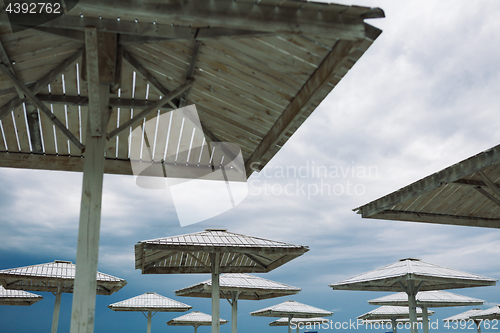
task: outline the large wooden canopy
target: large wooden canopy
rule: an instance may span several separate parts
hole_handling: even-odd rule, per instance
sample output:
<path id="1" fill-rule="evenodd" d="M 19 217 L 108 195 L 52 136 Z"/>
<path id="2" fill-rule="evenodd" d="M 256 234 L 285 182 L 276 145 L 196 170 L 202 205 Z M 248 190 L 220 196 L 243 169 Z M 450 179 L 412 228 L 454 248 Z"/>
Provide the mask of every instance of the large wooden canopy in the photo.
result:
<path id="1" fill-rule="evenodd" d="M 111 65 L 109 79 L 114 84 L 109 99 L 110 112 L 107 133 L 105 172 L 113 174 L 133 174 L 130 166 L 129 128 L 137 126 L 161 113 L 189 104 L 196 104 L 205 136 L 196 132 L 194 143 L 218 141 L 235 143 L 241 148 L 247 174 L 262 169 L 335 86 L 380 34 L 379 30 L 363 22 L 367 18 L 384 17 L 381 9 L 290 0 L 240 1 L 226 0 L 208 1 L 108 1 L 82 0 L 67 14 L 40 27 L 12 34 L 4 18 L 0 30 L 0 55 L 4 66 L 0 76 L 0 115 L 2 130 L 0 137 L 0 166 L 8 167 L 76 171 L 83 171 L 82 149 L 86 143 L 86 127 L 89 98 L 82 52 L 85 42 L 85 27 L 94 26 L 104 43 L 117 44 L 116 65 Z M 191 137 L 187 130 L 180 132 L 181 119 L 171 119 L 170 139 L 157 143 L 153 161 L 176 164 L 179 168 L 210 164 L 208 155 L 181 161 L 164 152 L 180 148 L 189 149 Z M 151 109 L 133 124 L 124 124 L 146 108 Z M 158 108 L 159 97 L 173 97 L 164 105 Z M 26 111 L 22 102 L 29 102 Z"/>
<path id="2" fill-rule="evenodd" d="M 41 25 L 13 33 L 4 11 L 0 16 L 0 167 L 72 171 L 83 171 L 82 196 L 76 260 L 77 264 L 72 313 L 71 333 L 92 332 L 94 323 L 95 291 L 95 275 L 97 271 L 103 179 L 103 173 L 132 175 L 131 160 L 149 164 L 155 163 L 170 166 L 169 176 L 175 178 L 192 178 L 195 170 L 205 168 L 209 171 L 223 164 L 225 154 L 210 154 L 212 150 L 201 148 L 200 154 L 192 153 L 192 147 L 208 147 L 208 142 L 229 142 L 241 148 L 244 166 L 236 166 L 237 171 L 246 175 L 263 168 L 376 39 L 382 31 L 365 23 L 364 19 L 384 17 L 382 9 L 292 0 L 204 0 L 190 1 L 168 0 L 82 0 L 65 15 Z M 184 124 L 186 117 L 154 117 L 190 105 L 195 105 L 201 122 L 199 128 Z M 141 125 L 154 133 L 141 138 L 140 148 L 130 133 Z M 144 145 L 150 155 L 140 153 Z"/>
<path id="3" fill-rule="evenodd" d="M 354 209 L 365 218 L 458 225 L 495 228 L 500 228 L 500 144 L 487 150 L 428 176 L 392 193 Z"/>

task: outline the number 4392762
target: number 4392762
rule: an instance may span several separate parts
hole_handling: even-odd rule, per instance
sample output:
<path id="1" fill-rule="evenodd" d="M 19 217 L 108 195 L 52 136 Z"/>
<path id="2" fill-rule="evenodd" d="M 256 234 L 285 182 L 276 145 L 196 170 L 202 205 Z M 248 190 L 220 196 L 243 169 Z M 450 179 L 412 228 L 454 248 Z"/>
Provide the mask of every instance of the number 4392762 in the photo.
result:
<path id="1" fill-rule="evenodd" d="M 42 2 L 37 3 L 31 2 L 32 3 L 22 2 L 10 2 L 5 10 L 7 13 L 12 14 L 61 14 L 61 4 L 57 2 L 53 3 L 47 2 L 48 3 Z"/>

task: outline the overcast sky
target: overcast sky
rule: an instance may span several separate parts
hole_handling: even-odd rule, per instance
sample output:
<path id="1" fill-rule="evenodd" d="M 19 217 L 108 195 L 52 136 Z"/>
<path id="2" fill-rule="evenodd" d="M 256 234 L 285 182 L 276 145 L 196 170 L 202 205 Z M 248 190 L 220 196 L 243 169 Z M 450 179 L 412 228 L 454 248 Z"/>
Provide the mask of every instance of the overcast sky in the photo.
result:
<path id="1" fill-rule="evenodd" d="M 239 332 L 248 333 L 262 330 L 285 332 L 285 327 L 270 328 L 266 324 L 274 319 L 250 317 L 249 312 L 291 299 L 335 312 L 334 321 L 347 321 L 373 309 L 366 301 L 388 293 L 333 291 L 326 285 L 407 257 L 420 258 L 427 262 L 463 270 L 500 279 L 500 230 L 362 219 L 352 209 L 498 144 L 500 140 L 500 114 L 498 98 L 500 90 L 500 1 L 408 1 L 361 0 L 341 3 L 378 7 L 385 11 L 387 18 L 366 21 L 384 31 L 345 77 L 260 174 L 254 174 L 248 181 L 250 194 L 238 207 L 208 221 L 180 228 L 169 192 L 164 190 L 148 190 L 137 187 L 133 177 L 105 175 L 99 271 L 126 279 L 129 285 L 111 296 L 97 296 L 95 333 L 139 331 L 146 330 L 146 319 L 139 313 L 114 313 L 106 306 L 151 290 L 193 306 L 194 310 L 210 313 L 210 300 L 175 297 L 171 291 L 208 279 L 209 275 L 141 275 L 139 270 L 134 270 L 134 244 L 141 240 L 195 232 L 210 227 L 223 227 L 235 232 L 309 246 L 310 252 L 262 277 L 303 288 L 297 296 L 264 301 L 242 301 L 239 305 Z M 82 174 L 10 169 L 2 168 L 0 172 L 0 269 L 50 262 L 56 259 L 75 261 Z M 54 301 L 53 294 L 41 293 L 45 299 L 30 307 L 0 307 L 0 331 L 13 332 L 50 331 Z M 484 309 L 500 302 L 500 286 L 455 291 L 461 294 L 487 300 Z M 69 332 L 71 295 L 63 295 L 59 332 Z M 153 319 L 153 333 L 167 330 L 165 322 L 181 314 L 160 312 Z M 470 308 L 435 309 L 434 322 Z M 313 177 L 311 172 L 316 166 L 338 171 L 325 177 Z M 280 169 L 292 166 L 304 172 L 296 176 L 279 174 Z M 221 299 L 221 318 L 230 319 L 230 306 Z M 191 328 L 169 328 L 169 332 L 191 332 Z M 229 324 L 221 327 L 221 332 L 230 333 Z M 439 332 L 447 331 L 440 321 Z M 280 193 L 288 184 L 291 191 Z M 210 328 L 201 328 L 199 332 L 209 332 Z M 323 186 L 323 193 L 314 190 Z"/>

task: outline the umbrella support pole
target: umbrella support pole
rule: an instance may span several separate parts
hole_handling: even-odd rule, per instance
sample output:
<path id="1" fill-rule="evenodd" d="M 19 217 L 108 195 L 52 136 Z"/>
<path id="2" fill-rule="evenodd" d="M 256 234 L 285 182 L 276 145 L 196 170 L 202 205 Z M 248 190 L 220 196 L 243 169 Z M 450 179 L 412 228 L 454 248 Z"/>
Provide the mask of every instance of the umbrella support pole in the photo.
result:
<path id="1" fill-rule="evenodd" d="M 147 316 L 147 333 L 151 333 L 151 324 L 152 316 L 152 312 L 153 311 L 149 310 Z"/>
<path id="2" fill-rule="evenodd" d="M 210 255 L 212 267 L 212 280 L 211 278 L 212 286 L 212 333 L 220 333 L 220 288 L 219 284 L 220 266 L 220 253 L 214 253 Z"/>
<path id="3" fill-rule="evenodd" d="M 106 132 L 109 115 L 108 111 L 110 86 L 105 79 L 106 71 L 99 72 L 99 66 L 110 62 L 109 54 L 117 47 L 116 43 L 98 43 L 98 33 L 96 28 L 88 27 L 85 31 L 86 69 L 81 69 L 87 73 L 87 78 L 89 97 L 89 106 L 83 167 L 83 178 L 81 204 L 76 259 L 76 269 L 72 309 L 70 333 L 93 333 L 94 328 L 95 306 L 97 284 L 96 280 L 98 261 L 101 215 L 102 194 L 106 141 Z"/>
<path id="4" fill-rule="evenodd" d="M 474 320 L 475 323 L 477 327 L 477 333 L 481 333 L 481 326 L 480 328 L 481 321 L 477 320 Z"/>
<path id="5" fill-rule="evenodd" d="M 397 333 L 397 323 L 396 319 L 391 319 L 392 327 L 392 329 L 393 333 Z"/>
<path id="6" fill-rule="evenodd" d="M 422 306 L 421 308 L 422 310 L 422 314 L 423 322 L 422 320 L 423 329 L 423 333 L 429 333 L 429 324 L 428 311 L 426 306 Z"/>
<path id="7" fill-rule="evenodd" d="M 194 327 L 194 333 L 197 333 L 198 326 L 196 325 L 192 326 Z"/>
<path id="8" fill-rule="evenodd" d="M 239 292 L 237 291 L 235 291 L 230 294 L 232 294 L 231 311 L 231 333 L 237 333 L 237 312 L 238 300 Z"/>
<path id="9" fill-rule="evenodd" d="M 293 317 L 293 315 L 289 315 L 288 318 L 288 333 L 292 333 L 291 322 L 291 321 Z M 298 329 L 298 326 L 297 327 Z"/>
<path id="10" fill-rule="evenodd" d="M 51 333 L 57 333 L 59 316 L 60 311 L 61 295 L 61 291 L 62 287 L 61 283 L 57 283 L 57 291 L 55 295 L 56 296 L 55 301 L 53 316 L 52 324 Z"/>
<path id="11" fill-rule="evenodd" d="M 409 283 L 408 284 L 406 290 L 408 297 L 409 310 L 410 324 L 410 332 L 413 333 L 418 333 L 418 325 L 416 309 L 416 293 L 417 293 L 413 279 L 407 282 Z"/>

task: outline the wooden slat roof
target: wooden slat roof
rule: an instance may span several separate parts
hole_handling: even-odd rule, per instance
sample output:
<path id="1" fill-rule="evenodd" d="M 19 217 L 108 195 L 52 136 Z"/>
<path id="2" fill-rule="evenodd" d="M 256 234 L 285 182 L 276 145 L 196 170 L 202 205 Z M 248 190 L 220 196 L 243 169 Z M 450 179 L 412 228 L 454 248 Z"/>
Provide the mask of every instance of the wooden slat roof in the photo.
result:
<path id="1" fill-rule="evenodd" d="M 293 324 L 298 324 L 300 323 L 304 325 L 311 325 L 325 323 L 329 322 L 329 320 L 325 318 L 322 318 L 318 317 L 316 318 L 292 318 L 290 322 Z M 269 322 L 269 326 L 288 326 L 288 318 L 283 317 L 270 323 Z"/>
<path id="2" fill-rule="evenodd" d="M 428 176 L 405 187 L 369 203 L 354 209 L 365 218 L 445 224 L 495 228 L 500 228 L 500 193 L 499 189 L 500 183 L 500 144 L 487 150 Z"/>
<path id="3" fill-rule="evenodd" d="M 419 290 L 422 291 L 463 288 L 495 285 L 497 280 L 487 277 L 458 270 L 427 263 L 417 259 L 407 258 L 394 263 L 347 279 L 330 285 L 335 290 L 356 290 L 379 291 L 402 291 L 401 283 L 405 283 L 409 280 L 413 280 L 417 284 L 422 283 Z"/>
<path id="4" fill-rule="evenodd" d="M 108 309 L 109 308 L 114 311 L 150 311 L 148 310 L 163 312 L 183 312 L 188 310 L 192 308 L 192 306 L 183 303 L 158 294 L 154 292 L 148 292 L 143 294 L 118 302 L 108 305 Z"/>
<path id="5" fill-rule="evenodd" d="M 333 312 L 328 311 L 321 309 L 308 305 L 294 301 L 289 300 L 282 303 L 259 310 L 250 313 L 254 316 L 275 317 L 287 317 L 290 315 L 294 316 L 301 318 L 312 318 L 322 316 L 329 316 L 333 315 Z"/>
<path id="6" fill-rule="evenodd" d="M 450 307 L 461 306 L 482 305 L 485 301 L 479 299 L 439 290 L 434 291 L 423 291 L 416 294 L 416 306 L 435 307 Z M 408 306 L 408 296 L 405 292 L 401 292 L 367 301 L 373 305 L 385 305 L 404 306 Z"/>
<path id="7" fill-rule="evenodd" d="M 404 319 L 409 318 L 409 307 L 397 306 L 389 306 L 385 305 L 377 308 L 371 311 L 357 317 L 358 319 L 365 320 L 374 320 L 395 319 Z M 422 317 L 422 309 L 418 308 L 416 309 L 417 317 Z M 434 311 L 430 310 L 427 310 L 428 315 L 434 314 Z"/>
<path id="8" fill-rule="evenodd" d="M 482 309 L 473 309 L 466 311 L 450 317 L 444 319 L 442 320 L 446 322 L 449 321 L 455 322 L 453 321 L 467 321 L 472 318 L 470 317 L 473 315 L 483 311 Z"/>
<path id="9" fill-rule="evenodd" d="M 221 253 L 220 266 L 222 272 L 235 273 L 267 272 L 301 255 L 309 250 L 306 246 L 296 245 L 233 233 L 223 229 L 208 229 L 204 231 L 185 235 L 168 237 L 138 242 L 135 247 L 136 269 L 141 269 L 143 274 L 205 273 L 211 273 L 210 253 Z"/>
<path id="10" fill-rule="evenodd" d="M 195 82 L 189 90 L 174 98 L 170 104 L 145 116 L 146 121 L 180 106 L 195 103 L 204 132 L 196 131 L 195 141 L 206 148 L 208 142 L 220 141 L 237 144 L 241 149 L 247 175 L 265 166 L 363 54 L 382 31 L 363 22 L 368 18 L 384 17 L 383 11 L 377 8 L 349 6 L 293 0 L 238 1 L 228 0 L 200 1 L 145 1 L 83 0 L 67 14 L 40 27 L 13 33 L 6 24 L 0 25 L 0 40 L 5 50 L 3 61 L 13 69 L 18 79 L 33 91 L 40 102 L 46 105 L 62 125 L 55 128 L 47 115 L 24 105 L 18 90 L 6 74 L 0 74 L 0 166 L 9 167 L 73 171 L 82 171 L 82 150 L 76 144 L 84 144 L 89 100 L 87 86 L 81 76 L 85 73 L 81 53 L 84 44 L 83 31 L 86 26 L 95 26 L 98 31 L 116 34 L 118 42 L 123 48 L 123 61 L 118 70 L 122 75 L 110 97 L 111 112 L 107 130 L 108 135 L 140 112 L 194 77 Z M 191 136 L 180 132 L 182 119 L 171 119 L 157 126 L 164 129 L 171 125 L 166 137 L 158 136 L 155 141 L 156 153 L 146 163 L 154 162 L 175 165 L 181 175 L 184 167 L 221 163 L 204 155 L 197 159 L 183 160 L 170 153 L 178 148 L 189 150 Z M 128 129 L 107 141 L 105 173 L 118 174 L 131 174 Z M 62 129 L 69 131 L 76 143 L 70 142 Z"/>
<path id="11" fill-rule="evenodd" d="M 173 326 L 208 326 L 212 325 L 212 316 L 198 311 L 194 311 L 189 313 L 173 319 L 167 322 L 168 325 Z M 228 321 L 224 319 L 220 319 L 220 324 L 226 324 Z"/>
<path id="12" fill-rule="evenodd" d="M 224 293 L 232 291 L 239 291 L 238 299 L 254 300 L 258 300 L 284 296 L 289 295 L 296 294 L 302 289 L 249 274 L 241 273 L 229 273 L 220 275 L 219 280 L 221 293 Z M 188 287 L 183 288 L 175 291 L 176 296 L 200 297 L 211 298 L 211 280 L 207 280 Z"/>
<path id="13" fill-rule="evenodd" d="M 20 290 L 12 290 L 6 289 L 0 284 L 0 305 L 16 305 L 29 306 L 43 299 L 43 297 L 39 295 Z"/>
<path id="14" fill-rule="evenodd" d="M 0 270 L 0 284 L 9 289 L 36 291 L 42 291 L 57 292 L 58 288 L 58 283 L 62 283 L 62 288 L 61 292 L 68 293 L 73 293 L 76 265 L 68 261 L 55 260 L 54 262 L 16 268 Z M 104 295 L 110 295 L 127 284 L 125 280 L 103 273 L 97 271 L 97 294 Z"/>
<path id="15" fill-rule="evenodd" d="M 490 308 L 470 315 L 470 318 L 474 320 L 482 319 L 484 320 L 488 319 L 489 320 L 496 319 L 500 319 L 500 305 L 496 305 L 496 306 Z"/>

